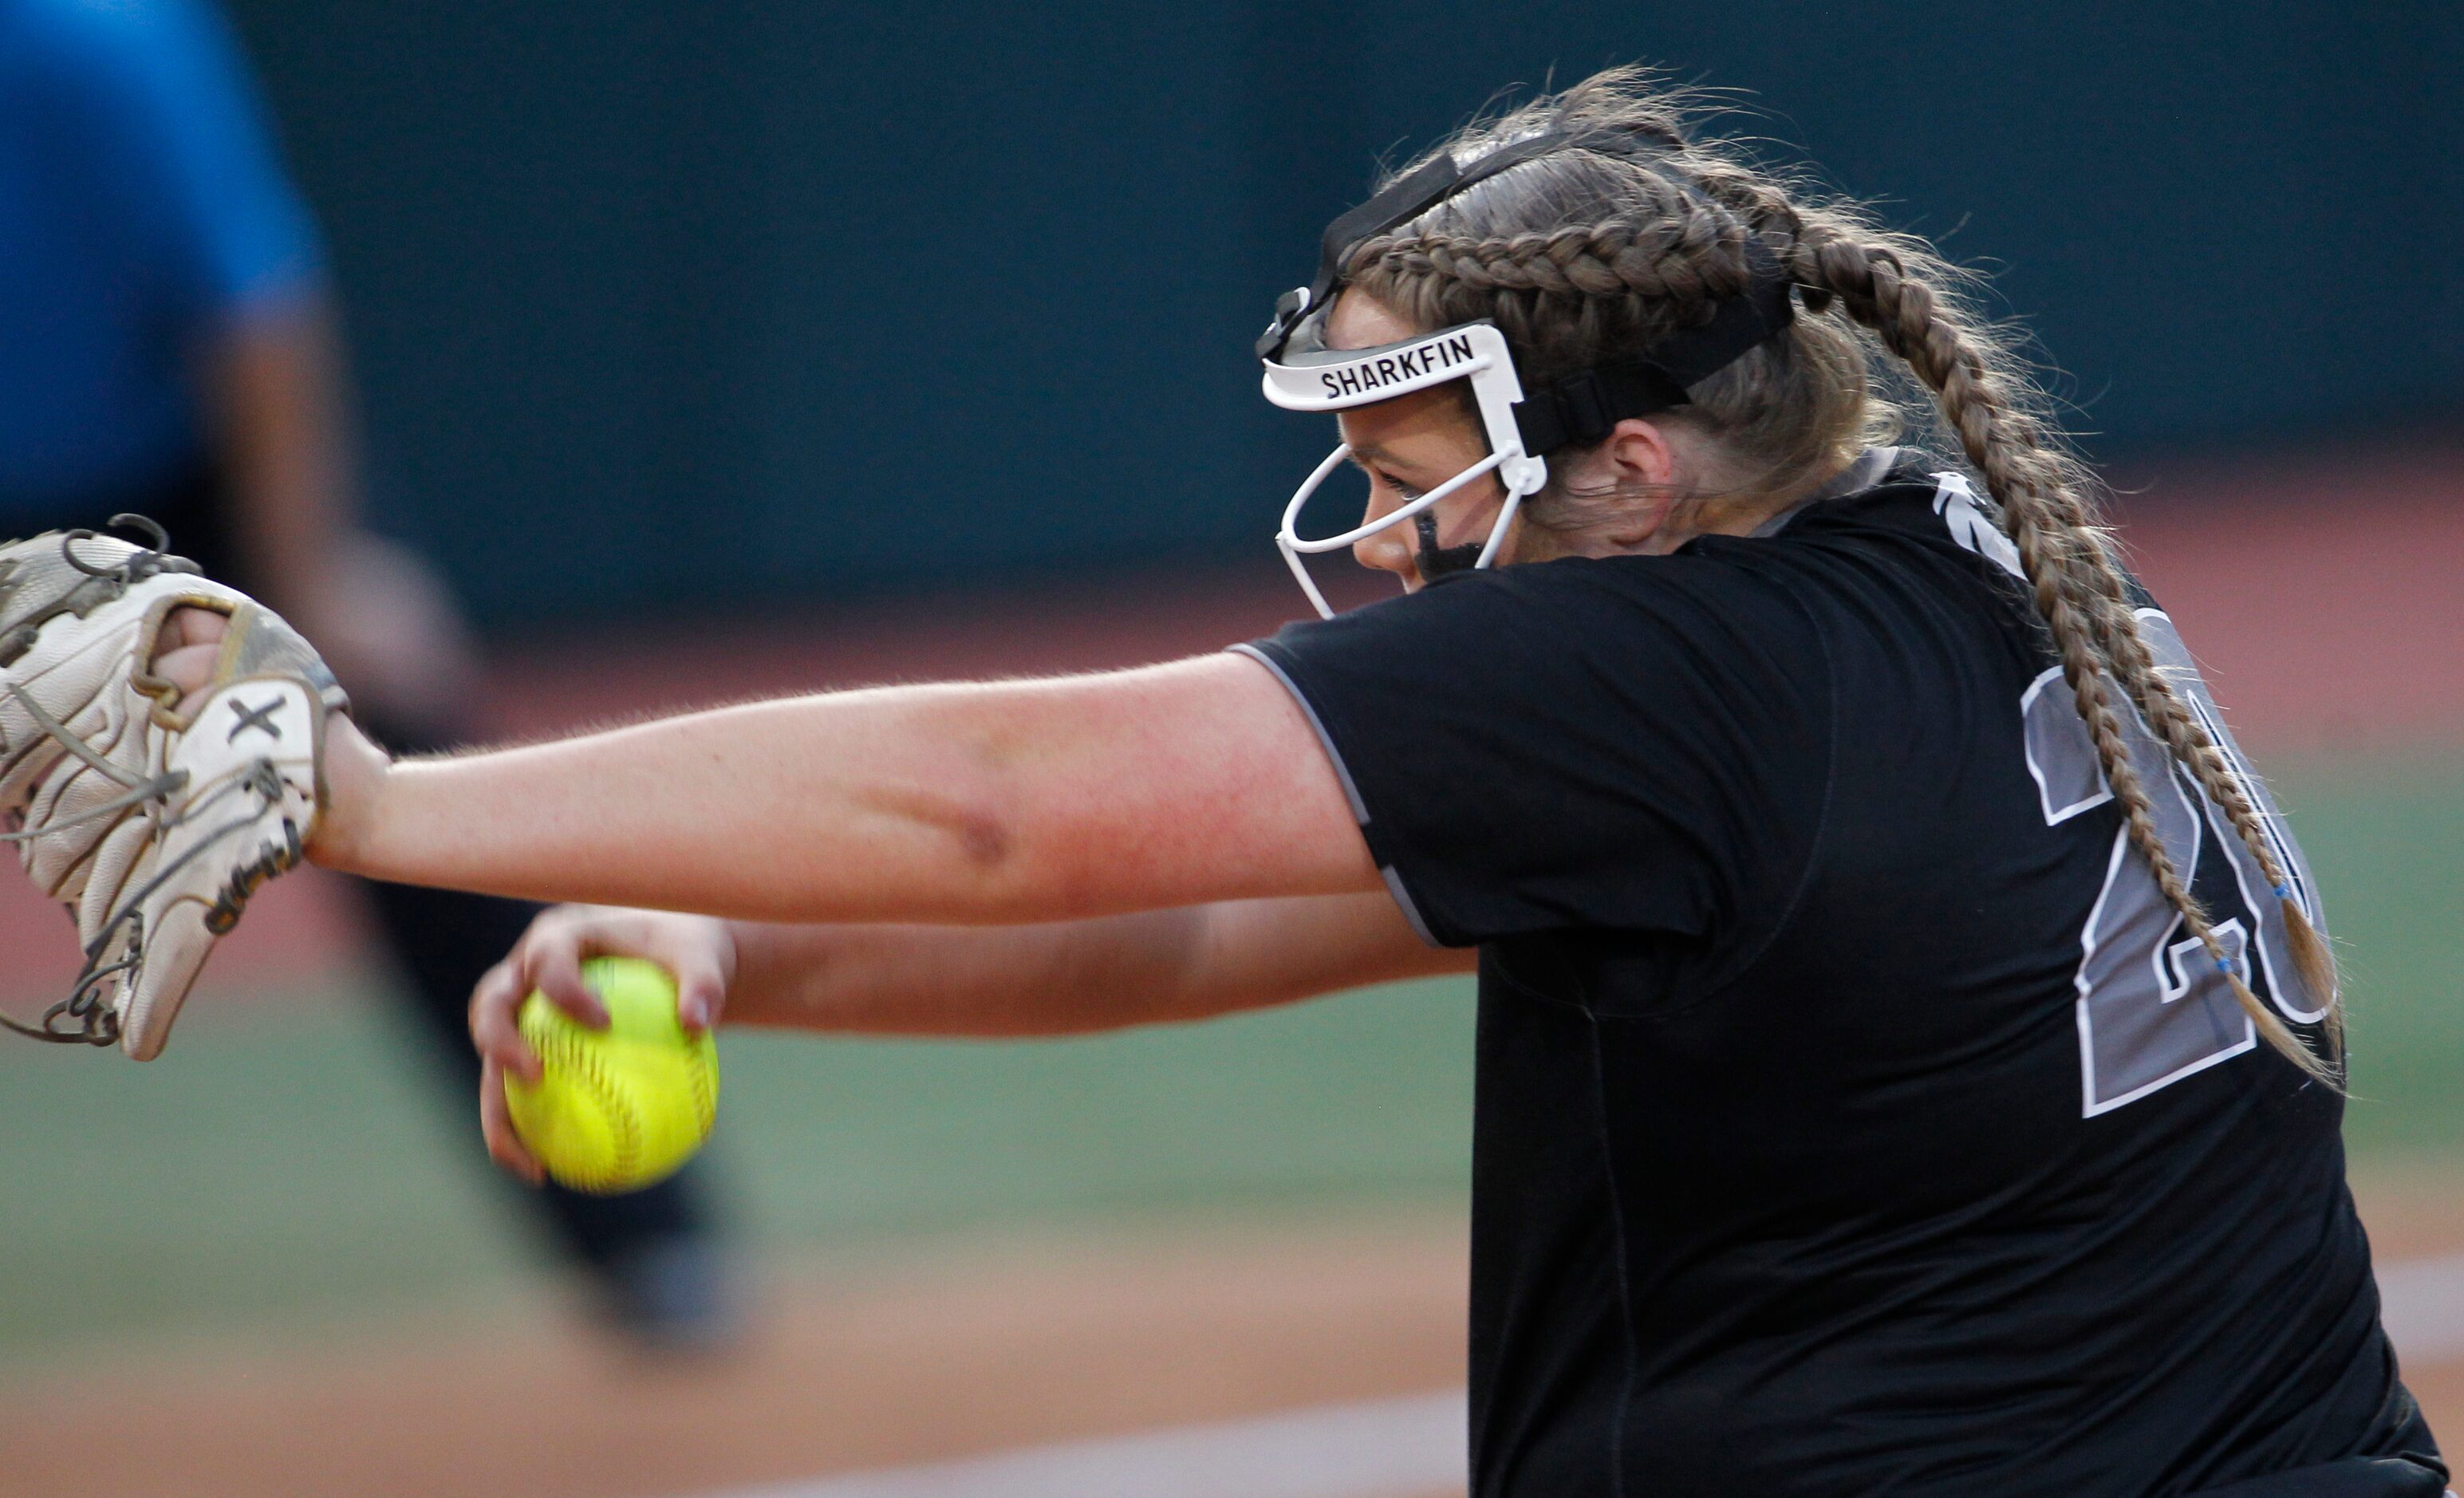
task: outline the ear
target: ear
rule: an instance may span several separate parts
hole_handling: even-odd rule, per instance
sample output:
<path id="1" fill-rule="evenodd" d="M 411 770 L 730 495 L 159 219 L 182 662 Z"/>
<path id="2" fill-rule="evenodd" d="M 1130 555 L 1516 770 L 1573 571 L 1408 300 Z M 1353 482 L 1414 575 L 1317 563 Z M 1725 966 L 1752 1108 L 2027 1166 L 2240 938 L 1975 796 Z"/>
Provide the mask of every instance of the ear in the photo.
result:
<path id="1" fill-rule="evenodd" d="M 1676 483 L 1678 463 L 1669 434 L 1661 427 L 1643 419 L 1629 417 L 1618 422 L 1595 454 L 1595 460 L 1603 466 L 1599 476 L 1620 490 L 1670 488 Z"/>
<path id="2" fill-rule="evenodd" d="M 1612 518 L 1598 524 L 1594 533 L 1596 540 L 1617 551 L 1647 549 L 1666 519 L 1679 483 L 1679 458 L 1669 430 L 1638 417 L 1619 421 L 1603 441 L 1560 471 L 1567 487 L 1586 493 L 1614 493 L 1625 497 Z"/>

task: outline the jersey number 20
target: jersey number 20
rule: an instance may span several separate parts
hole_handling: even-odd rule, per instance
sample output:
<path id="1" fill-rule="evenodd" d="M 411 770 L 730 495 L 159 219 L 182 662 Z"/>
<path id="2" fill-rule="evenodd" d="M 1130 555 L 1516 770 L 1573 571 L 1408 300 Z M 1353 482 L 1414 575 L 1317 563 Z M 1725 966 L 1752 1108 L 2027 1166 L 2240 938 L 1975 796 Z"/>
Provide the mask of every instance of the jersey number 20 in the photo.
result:
<path id="1" fill-rule="evenodd" d="M 2075 977 L 2084 1116 L 2123 1107 L 2185 1077 L 2255 1047 L 2256 1033 L 2209 956 L 2161 892 L 2149 868 L 2119 828 L 2110 849 L 2103 885 L 2081 932 L 2081 958 Z M 2201 870 L 2192 886 L 2239 977 L 2292 1023 L 2315 1023 L 2322 1011 L 2302 1009 L 2280 908 L 2255 858 L 2218 808 L 2133 713 L 2124 726 L 2132 762 L 2150 793 L 2156 827 L 2176 870 L 2198 870 L 2211 836 L 2231 875 Z M 2112 800 L 2092 739 L 2057 667 L 2040 674 L 2021 697 L 2027 757 L 2048 826 L 2057 825 Z M 2314 924 L 2319 920 L 2314 886 L 2300 850 L 2284 831 L 2274 803 L 2231 737 L 2176 628 L 2162 611 L 2144 607 L 2136 615 L 2154 659 L 2222 749 L 2267 829 L 2276 857 Z M 1985 517 L 1963 474 L 1938 474 L 1935 508 L 1956 540 L 2017 576 L 2018 559 L 2008 539 Z"/>
<path id="2" fill-rule="evenodd" d="M 2184 1077 L 2255 1047 L 2256 1033 L 2211 959 L 2161 892 L 2146 863 L 2129 845 L 2126 830 L 2117 830 L 2102 888 L 2082 930 L 2076 1012 L 2081 1057 L 2083 1113 L 2091 1116 L 2123 1106 Z M 2133 714 L 2125 726 L 2132 760 L 2150 794 L 2155 824 L 2176 869 L 2191 871 L 2219 850 L 2230 874 L 2203 870 L 2192 885 L 2239 977 L 2292 1023 L 2316 1022 L 2321 1012 L 2301 1009 L 2281 911 L 2256 860 L 2217 807 Z M 2112 800 L 2084 724 L 2058 668 L 2041 674 L 2022 697 L 2028 760 L 2048 826 L 2063 822 Z M 2156 608 L 2142 608 L 2137 618 L 2158 664 L 2218 741 L 2269 830 L 2277 863 L 2288 870 L 2305 909 L 2312 909 L 2309 872 L 2262 786 L 2232 740 L 2171 621 Z"/>

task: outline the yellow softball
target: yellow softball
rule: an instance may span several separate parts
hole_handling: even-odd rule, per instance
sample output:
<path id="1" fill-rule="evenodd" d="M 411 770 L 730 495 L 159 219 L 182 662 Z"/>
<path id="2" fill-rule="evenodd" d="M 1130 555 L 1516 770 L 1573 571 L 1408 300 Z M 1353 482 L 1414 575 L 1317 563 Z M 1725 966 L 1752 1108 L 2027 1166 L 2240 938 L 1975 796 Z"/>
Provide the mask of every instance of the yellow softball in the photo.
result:
<path id="1" fill-rule="evenodd" d="M 507 1074 L 505 1092 L 511 1118 L 521 1139 L 556 1181 L 577 1190 L 608 1195 L 643 1188 L 673 1173 L 699 1148 L 714 1123 L 718 1086 L 716 1056 L 711 1035 L 687 1036 L 678 1019 L 678 994 L 672 976 L 650 961 L 604 957 L 583 963 L 583 981 L 600 997 L 611 1020 L 605 1030 L 587 1029 L 537 991 L 528 997 L 517 1020 L 520 1033 L 541 1058 L 542 1077 L 535 1087 Z"/>

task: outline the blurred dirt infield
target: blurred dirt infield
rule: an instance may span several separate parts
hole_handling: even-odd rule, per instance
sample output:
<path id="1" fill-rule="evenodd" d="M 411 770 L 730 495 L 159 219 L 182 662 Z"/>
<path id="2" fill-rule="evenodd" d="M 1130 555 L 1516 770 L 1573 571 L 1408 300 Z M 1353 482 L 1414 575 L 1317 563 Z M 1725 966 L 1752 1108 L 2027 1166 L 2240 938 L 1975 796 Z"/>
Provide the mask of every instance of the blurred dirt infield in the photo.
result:
<path id="1" fill-rule="evenodd" d="M 1464 1226 L 1457 1217 L 1392 1214 L 1272 1229 L 1219 1223 L 964 1244 L 783 1275 L 753 1350 L 728 1364 L 663 1368 L 622 1364 L 553 1309 L 467 1310 L 298 1335 L 101 1351 L 83 1361 L 0 1376 L 0 1493 L 367 1493 L 680 1494 L 1341 1400 L 1444 1388 L 1461 1382 Z M 2455 580 L 2464 536 L 2464 458 L 2424 452 L 2358 467 L 2334 459 L 2167 477 L 2129 503 L 2125 537 L 2147 582 L 2181 623 L 2243 738 L 2260 758 L 2366 755 L 2464 745 L 2464 612 Z M 1301 601 L 1281 572 L 1265 567 L 1180 580 L 1136 581 L 534 644 L 503 657 L 492 692 L 502 731 L 523 735 L 751 695 L 828 686 L 1130 665 L 1206 650 L 1272 630 Z M 217 960 L 202 1002 L 230 1002 L 361 961 L 347 898 L 314 873 L 275 885 Z M 2385 1260 L 2464 1252 L 2464 1167 L 2369 1178 L 2364 1205 Z M 64 922 L 0 878 L 0 998 L 40 994 L 75 965 Z M 2407 1369 L 2435 1425 L 2464 1445 L 2464 1361 Z"/>
<path id="2" fill-rule="evenodd" d="M 523 1493 L 524 1498 L 683 1494 L 1457 1385 L 1461 1381 L 1466 1228 L 1450 1215 L 1377 1218 L 1281 1232 L 1227 1223 L 941 1248 L 902 1262 L 811 1272 L 775 1298 L 749 1351 L 724 1362 L 662 1366 L 620 1361 L 546 1308 L 482 1323 L 467 1314 L 415 1329 L 383 1325 L 339 1331 L 312 1345 L 136 1351 L 33 1384 L 0 1384 L 0 1494 L 36 1495 Z"/>
<path id="3" fill-rule="evenodd" d="M 722 1363 L 654 1366 L 612 1361 L 567 1320 L 537 1310 L 484 1322 L 469 1314 L 424 1326 L 341 1329 L 313 1344 L 134 1353 L 0 1390 L 0 1494 L 73 1498 L 106 1495 L 520 1493 L 526 1498 L 662 1498 L 1458 1385 L 1461 1377 L 1464 1224 L 1451 1218 L 1379 1218 L 1281 1232 L 1219 1227 L 979 1244 L 890 1264 L 814 1274 L 778 1300 L 750 1351 Z M 2365 1210 L 2385 1263 L 2464 1249 L 2464 1204 L 2454 1177 L 2418 1175 L 2365 1180 Z M 2435 1429 L 2464 1432 L 2464 1360 L 2406 1368 Z"/>

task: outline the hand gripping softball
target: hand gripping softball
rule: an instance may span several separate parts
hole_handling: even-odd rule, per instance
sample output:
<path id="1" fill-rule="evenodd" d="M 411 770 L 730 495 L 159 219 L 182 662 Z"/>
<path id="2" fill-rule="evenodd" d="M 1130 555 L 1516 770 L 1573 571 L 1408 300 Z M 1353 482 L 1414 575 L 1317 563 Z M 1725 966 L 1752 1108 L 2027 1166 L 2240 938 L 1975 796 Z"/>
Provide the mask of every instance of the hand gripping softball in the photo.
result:
<path id="1" fill-rule="evenodd" d="M 205 959 L 262 882 L 297 865 L 320 807 L 319 770 L 328 715 L 348 704 L 317 652 L 279 618 L 238 591 L 201 577 L 193 563 L 165 554 L 160 529 L 121 517 L 153 532 L 151 549 L 77 530 L 0 546 L 0 819 L 38 889 L 70 906 L 85 957 L 74 992 L 32 1025 L 0 1015 L 0 1024 L 42 1040 L 121 1046 L 136 1060 L 156 1056 Z M 165 621 L 187 606 L 222 613 L 229 621 L 209 683 L 185 713 L 179 687 L 151 673 Z"/>

